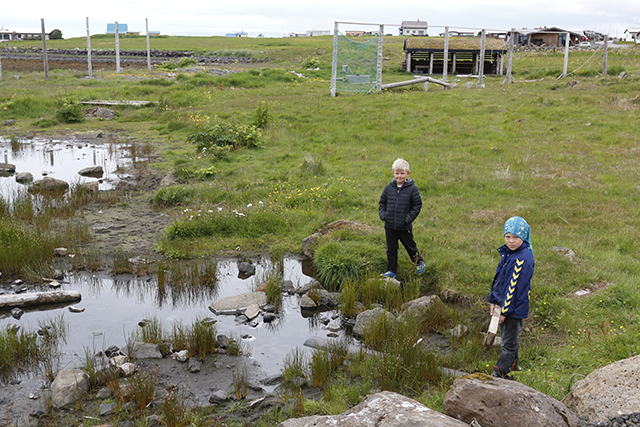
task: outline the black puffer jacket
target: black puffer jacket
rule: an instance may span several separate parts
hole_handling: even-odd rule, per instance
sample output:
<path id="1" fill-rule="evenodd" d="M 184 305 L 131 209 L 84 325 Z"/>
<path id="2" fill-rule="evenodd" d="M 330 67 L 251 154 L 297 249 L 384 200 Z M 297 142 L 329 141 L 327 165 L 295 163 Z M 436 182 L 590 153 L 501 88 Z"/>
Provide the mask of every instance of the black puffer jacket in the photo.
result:
<path id="1" fill-rule="evenodd" d="M 412 179 L 407 179 L 401 187 L 397 187 L 395 179 L 385 187 L 379 202 L 379 215 L 381 220 L 385 221 L 385 227 L 397 230 L 412 230 L 412 223 L 417 217 L 421 211 L 422 203 L 420 194 Z"/>

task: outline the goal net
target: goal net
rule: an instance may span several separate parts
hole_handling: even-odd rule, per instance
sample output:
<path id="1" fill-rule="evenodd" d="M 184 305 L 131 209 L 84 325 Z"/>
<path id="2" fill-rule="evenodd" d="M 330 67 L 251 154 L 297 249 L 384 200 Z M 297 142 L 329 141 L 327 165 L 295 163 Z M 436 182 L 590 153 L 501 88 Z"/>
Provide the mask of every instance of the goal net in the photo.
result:
<path id="1" fill-rule="evenodd" d="M 338 28 L 337 22 L 334 29 L 331 93 L 333 97 L 338 92 L 370 92 L 380 90 L 381 82 L 381 70 L 383 31 L 384 27 L 380 25 L 378 30 L 369 32 L 363 31 L 341 33 Z"/>

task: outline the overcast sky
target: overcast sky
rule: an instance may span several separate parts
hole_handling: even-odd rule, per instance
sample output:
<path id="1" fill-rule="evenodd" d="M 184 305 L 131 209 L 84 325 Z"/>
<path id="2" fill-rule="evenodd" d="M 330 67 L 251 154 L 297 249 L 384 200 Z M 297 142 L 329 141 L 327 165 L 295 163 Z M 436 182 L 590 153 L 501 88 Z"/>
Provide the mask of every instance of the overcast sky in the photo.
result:
<path id="1" fill-rule="evenodd" d="M 385 33 L 398 35 L 398 27 L 403 20 L 419 20 L 429 22 L 429 35 L 438 35 L 446 25 L 452 30 L 483 29 L 501 30 L 553 26 L 575 31 L 589 29 L 616 36 L 622 35 L 627 28 L 640 27 L 640 0 L 509 0 L 405 1 L 396 3 L 385 0 L 322 0 L 313 2 L 297 0 L 232 0 L 220 1 L 132 0 L 80 1 L 35 0 L 31 1 L 4 1 L 0 7 L 0 27 L 22 30 L 40 30 L 40 19 L 45 19 L 46 30 L 61 29 L 64 38 L 86 36 L 86 18 L 89 17 L 91 34 L 105 33 L 107 23 L 119 22 L 128 24 L 129 31 L 145 32 L 145 17 L 149 22 L 149 30 L 169 35 L 208 36 L 245 31 L 251 38 L 261 34 L 267 37 L 281 37 L 293 32 L 302 33 L 308 30 L 332 30 L 335 21 L 385 24 Z M 340 30 L 357 29 L 355 25 L 341 25 Z"/>

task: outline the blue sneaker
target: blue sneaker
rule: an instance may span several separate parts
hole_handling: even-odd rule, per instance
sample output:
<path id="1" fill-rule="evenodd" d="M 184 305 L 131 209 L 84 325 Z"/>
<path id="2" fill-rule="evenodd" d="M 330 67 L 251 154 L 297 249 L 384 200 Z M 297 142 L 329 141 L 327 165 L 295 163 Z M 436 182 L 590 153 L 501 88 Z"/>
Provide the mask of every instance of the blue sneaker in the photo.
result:
<path id="1" fill-rule="evenodd" d="M 424 262 L 421 262 L 416 266 L 417 274 L 423 274 L 426 269 Z"/>
<path id="2" fill-rule="evenodd" d="M 391 271 L 387 271 L 386 273 L 381 274 L 382 277 L 391 278 L 395 279 L 396 278 L 396 274 Z"/>

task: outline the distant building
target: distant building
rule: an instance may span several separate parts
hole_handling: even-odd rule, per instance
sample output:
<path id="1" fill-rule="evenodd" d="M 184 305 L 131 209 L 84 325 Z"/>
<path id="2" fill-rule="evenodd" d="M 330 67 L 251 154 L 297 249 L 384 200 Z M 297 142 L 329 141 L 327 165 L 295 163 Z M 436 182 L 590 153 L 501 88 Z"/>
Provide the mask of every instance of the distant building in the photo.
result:
<path id="1" fill-rule="evenodd" d="M 124 35 L 128 33 L 128 25 L 125 23 L 118 23 L 118 34 L 120 35 Z M 114 23 L 108 23 L 107 25 L 106 34 L 114 34 L 115 36 L 116 28 L 115 30 L 116 24 Z"/>
<path id="2" fill-rule="evenodd" d="M 637 44 L 640 40 L 640 27 L 632 27 L 634 28 L 629 28 L 624 31 L 624 40 L 627 41 L 636 41 Z"/>
<path id="3" fill-rule="evenodd" d="M 346 31 L 345 34 L 346 36 L 357 37 L 365 35 L 365 31 Z"/>
<path id="4" fill-rule="evenodd" d="M 13 30 L 0 27 L 0 40 L 10 41 L 11 40 L 21 40 L 36 39 L 40 39 L 42 35 L 42 31 L 24 30 Z M 49 40 L 51 32 L 47 32 L 49 33 L 45 33 L 45 40 Z"/>
<path id="5" fill-rule="evenodd" d="M 418 21 L 402 21 L 402 24 L 399 29 L 399 36 L 428 36 L 427 32 L 428 26 L 426 21 L 422 21 L 416 20 Z"/>
<path id="6" fill-rule="evenodd" d="M 289 37 L 307 37 L 307 34 L 305 33 L 298 33 L 292 32 L 287 35 Z"/>
<path id="7" fill-rule="evenodd" d="M 310 30 L 306 31 L 306 36 L 310 37 L 317 36 L 331 35 L 333 33 L 329 30 Z"/>
<path id="8" fill-rule="evenodd" d="M 566 35 L 569 34 L 570 41 L 570 45 L 575 45 L 586 38 L 584 33 L 574 32 L 556 27 L 545 27 L 531 30 L 526 29 L 516 30 L 516 36 L 515 40 L 517 45 L 528 46 L 564 46 L 566 42 Z"/>
<path id="9" fill-rule="evenodd" d="M 235 33 L 229 33 L 225 34 L 225 37 L 248 37 L 248 33 L 244 32 L 237 32 Z"/>
<path id="10" fill-rule="evenodd" d="M 160 31 L 150 31 L 148 32 L 149 36 L 159 36 L 161 34 Z"/>

